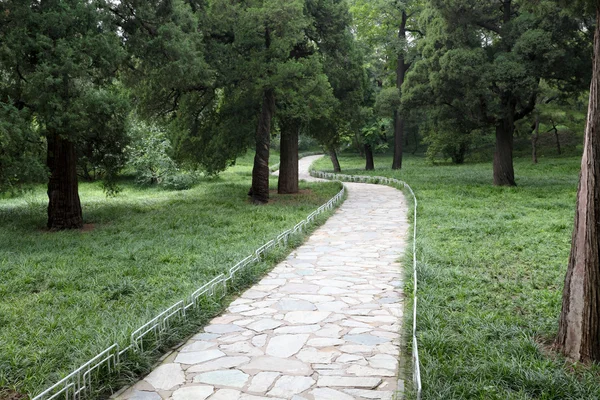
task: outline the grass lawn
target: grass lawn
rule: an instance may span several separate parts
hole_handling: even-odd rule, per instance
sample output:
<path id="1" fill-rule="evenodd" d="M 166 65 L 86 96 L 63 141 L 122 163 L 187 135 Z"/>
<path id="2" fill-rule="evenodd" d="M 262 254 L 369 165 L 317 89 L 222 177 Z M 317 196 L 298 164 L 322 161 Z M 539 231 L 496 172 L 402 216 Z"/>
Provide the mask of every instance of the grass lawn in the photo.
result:
<path id="1" fill-rule="evenodd" d="M 419 300 L 417 324 L 423 383 L 423 399 L 499 399 L 600 399 L 600 366 L 569 365 L 548 350 L 557 329 L 563 283 L 569 253 L 579 169 L 580 158 L 542 158 L 537 166 L 526 159 L 515 159 L 517 188 L 492 187 L 492 163 L 457 165 L 430 165 L 424 158 L 410 157 L 405 159 L 401 171 L 391 171 L 391 157 L 381 156 L 375 159 L 376 171 L 364 172 L 364 160 L 356 156 L 345 156 L 340 159 L 343 173 L 380 175 L 402 179 L 412 186 L 419 200 L 418 243 Z M 331 171 L 331 163 L 325 158 L 316 163 L 316 169 Z M 408 319 L 406 332 L 411 331 Z"/>
<path id="2" fill-rule="evenodd" d="M 52 233 L 44 231 L 46 198 L 42 185 L 23 197 L 0 200 L 0 388 L 10 388 L 22 393 L 37 393 L 114 342 L 127 344 L 131 332 L 168 306 L 184 298 L 213 277 L 225 271 L 279 233 L 292 227 L 339 191 L 339 183 L 303 184 L 302 188 L 309 190 L 293 196 L 272 195 L 272 202 L 265 206 L 254 206 L 246 199 L 251 177 L 251 156 L 245 156 L 237 165 L 214 179 L 205 181 L 186 191 L 171 191 L 140 187 L 124 181 L 123 190 L 116 198 L 106 198 L 99 184 L 80 184 L 80 194 L 88 230 Z M 276 179 L 272 179 L 272 187 L 276 187 Z"/>

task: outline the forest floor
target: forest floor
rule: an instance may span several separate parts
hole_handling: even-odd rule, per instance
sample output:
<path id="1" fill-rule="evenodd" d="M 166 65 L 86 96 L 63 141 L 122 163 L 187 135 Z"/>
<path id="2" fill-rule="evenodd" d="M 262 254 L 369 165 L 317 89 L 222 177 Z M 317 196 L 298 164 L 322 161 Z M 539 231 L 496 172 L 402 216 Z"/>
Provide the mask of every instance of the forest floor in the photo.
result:
<path id="1" fill-rule="evenodd" d="M 488 400 L 527 399 L 600 399 L 600 367 L 566 363 L 564 359 L 551 352 L 550 346 L 557 331 L 563 284 L 569 253 L 580 161 L 580 157 L 560 158 L 542 158 L 536 166 L 528 159 L 515 159 L 516 187 L 492 187 L 492 162 L 459 165 L 443 164 L 432 165 L 423 158 L 406 156 L 401 172 L 391 170 L 391 156 L 379 156 L 375 158 L 376 171 L 364 171 L 364 159 L 357 156 L 342 156 L 340 160 L 343 173 L 394 177 L 406 181 L 414 190 L 419 201 L 417 242 L 418 254 L 419 296 L 417 324 L 423 386 L 423 399 L 484 399 Z M 324 158 L 315 163 L 318 170 L 332 171 L 331 163 Z"/>
<path id="2" fill-rule="evenodd" d="M 50 233 L 44 229 L 46 200 L 45 189 L 42 185 L 19 197 L 0 199 L 0 389 L 0 393 L 37 393 L 115 342 L 127 344 L 131 332 L 167 307 L 184 298 L 204 283 L 233 266 L 263 244 L 297 223 L 336 194 L 340 188 L 339 183 L 303 183 L 301 194 L 284 197 L 273 194 L 273 203 L 258 208 L 248 201 L 247 193 L 251 178 L 251 156 L 247 156 L 217 178 L 204 180 L 188 191 L 173 191 L 139 186 L 129 181 L 121 182 L 122 191 L 115 198 L 106 198 L 99 183 L 81 183 L 80 191 L 85 222 L 88 230 Z M 177 342 L 197 329 L 206 319 L 173 333 L 172 341 Z M 156 353 L 147 358 L 136 360 L 136 372 L 145 372 L 156 359 Z M 279 261 L 270 258 L 262 267 L 263 273 Z M 278 182 L 272 178 L 272 188 Z"/>

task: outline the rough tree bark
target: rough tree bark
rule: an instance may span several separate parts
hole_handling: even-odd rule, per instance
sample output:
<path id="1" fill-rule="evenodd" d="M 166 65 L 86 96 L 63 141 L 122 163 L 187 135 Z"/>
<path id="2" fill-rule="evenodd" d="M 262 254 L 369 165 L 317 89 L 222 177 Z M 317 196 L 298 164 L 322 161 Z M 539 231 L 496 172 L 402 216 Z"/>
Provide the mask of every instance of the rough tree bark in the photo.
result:
<path id="1" fill-rule="evenodd" d="M 78 183 L 76 166 L 77 158 L 74 143 L 55 133 L 48 136 L 47 165 L 50 171 L 50 175 L 47 193 L 49 198 L 47 227 L 52 230 L 77 229 L 83 227 L 82 211 L 78 191 Z"/>
<path id="2" fill-rule="evenodd" d="M 291 118 L 290 120 L 281 121 L 280 163 L 278 183 L 278 194 L 291 194 L 298 193 L 299 189 L 298 184 L 298 141 L 300 122 Z"/>
<path id="3" fill-rule="evenodd" d="M 263 204 L 268 202 L 269 198 L 269 150 L 271 127 L 272 118 L 275 110 L 275 97 L 273 89 L 265 89 L 263 93 L 263 101 L 255 137 L 255 142 L 256 150 L 252 174 L 252 186 L 249 193 L 255 204 Z"/>
<path id="4" fill-rule="evenodd" d="M 366 163 L 365 170 L 374 170 L 374 161 L 372 147 L 370 144 L 365 144 L 364 147 L 366 158 Z"/>
<path id="5" fill-rule="evenodd" d="M 330 149 L 329 152 L 330 158 L 332 162 L 333 168 L 335 173 L 339 173 L 341 172 L 341 168 L 335 149 Z"/>
<path id="6" fill-rule="evenodd" d="M 555 124 L 553 124 L 553 128 L 552 128 L 554 132 L 556 146 L 558 155 L 561 155 L 562 153 L 561 149 L 561 145 L 560 141 L 559 132 Z"/>
<path id="7" fill-rule="evenodd" d="M 499 121 L 496 126 L 496 140 L 493 164 L 493 169 L 494 185 L 501 186 L 517 186 L 514 179 L 513 156 L 513 145 L 514 123 L 514 106 L 512 106 L 506 117 Z"/>
<path id="8" fill-rule="evenodd" d="M 585 139 L 577 197 L 576 210 L 570 257 L 564 287 L 558 334 L 555 344 L 556 348 L 571 360 L 581 362 L 600 361 L 600 213 L 600 50 L 600 3 L 596 5 L 596 23 L 594 41 L 594 52 L 593 71 L 588 110 Z"/>
<path id="9" fill-rule="evenodd" d="M 403 142 L 404 132 L 404 120 L 397 109 L 394 112 L 394 152 L 392 169 L 401 169 L 402 165 Z M 400 92 L 400 90 L 404 82 L 407 67 L 404 56 L 404 51 L 400 50 L 398 54 L 396 73 L 396 86 Z M 401 22 L 398 32 L 398 38 L 402 41 L 406 39 L 406 32 L 407 14 L 403 10 Z"/>

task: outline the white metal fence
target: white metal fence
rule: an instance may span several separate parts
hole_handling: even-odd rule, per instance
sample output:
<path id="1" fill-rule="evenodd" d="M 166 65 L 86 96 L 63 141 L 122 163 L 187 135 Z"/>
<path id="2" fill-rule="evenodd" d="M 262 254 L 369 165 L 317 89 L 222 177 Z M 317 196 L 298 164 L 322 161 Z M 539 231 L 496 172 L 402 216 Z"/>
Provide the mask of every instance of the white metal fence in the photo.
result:
<path id="1" fill-rule="evenodd" d="M 32 398 L 32 400 L 48 400 L 59 398 L 78 400 L 84 398 L 93 392 L 93 386 L 95 375 L 101 371 L 111 373 L 117 369 L 129 352 L 135 353 L 144 351 L 144 339 L 155 338 L 154 343 L 169 331 L 171 326 L 181 320 L 185 320 L 192 310 L 198 310 L 202 303 L 202 299 L 216 298 L 221 299 L 227 294 L 228 282 L 232 281 L 239 272 L 260 261 L 276 246 L 287 246 L 290 237 L 302 233 L 313 221 L 316 217 L 324 212 L 332 209 L 339 204 L 343 197 L 345 189 L 343 187 L 333 198 L 313 212 L 305 219 L 292 228 L 281 233 L 274 239 L 261 246 L 252 254 L 236 264 L 225 274 L 221 274 L 199 288 L 184 300 L 180 300 L 157 315 L 131 334 L 128 346 L 122 349 L 115 343 L 76 369 L 59 381 L 39 394 Z"/>
<path id="2" fill-rule="evenodd" d="M 420 368 L 420 363 L 416 333 L 417 309 L 417 266 L 416 245 L 417 223 L 417 199 L 411 187 L 406 182 L 392 178 L 377 176 L 345 175 L 343 174 L 329 173 L 312 170 L 310 172 L 311 176 L 319 178 L 333 180 L 349 182 L 372 183 L 376 184 L 397 185 L 402 188 L 406 188 L 410 193 L 414 202 L 413 244 L 413 315 L 412 338 L 413 379 L 417 399 L 420 400 L 422 391 Z"/>

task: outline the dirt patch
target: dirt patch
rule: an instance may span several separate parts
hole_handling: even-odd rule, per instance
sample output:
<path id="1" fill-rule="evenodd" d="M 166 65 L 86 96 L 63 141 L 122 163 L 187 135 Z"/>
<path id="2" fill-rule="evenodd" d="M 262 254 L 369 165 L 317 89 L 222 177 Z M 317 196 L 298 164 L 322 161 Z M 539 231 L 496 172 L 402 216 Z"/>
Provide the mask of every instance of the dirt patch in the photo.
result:
<path id="1" fill-rule="evenodd" d="M 292 194 L 278 194 L 276 189 L 274 189 L 269 191 L 270 195 L 269 204 L 288 204 L 297 202 L 297 198 L 306 197 L 312 195 L 313 191 L 310 189 L 301 189 L 298 193 Z"/>
<path id="2" fill-rule="evenodd" d="M 0 388 L 0 400 L 20 400 L 25 399 L 28 397 L 25 395 L 17 392 L 13 390 L 4 388 Z"/>
<path id="3" fill-rule="evenodd" d="M 80 231 L 85 233 L 86 232 L 90 232 L 94 230 L 95 230 L 95 224 L 91 223 L 87 223 L 89 224 L 84 224 Z"/>

